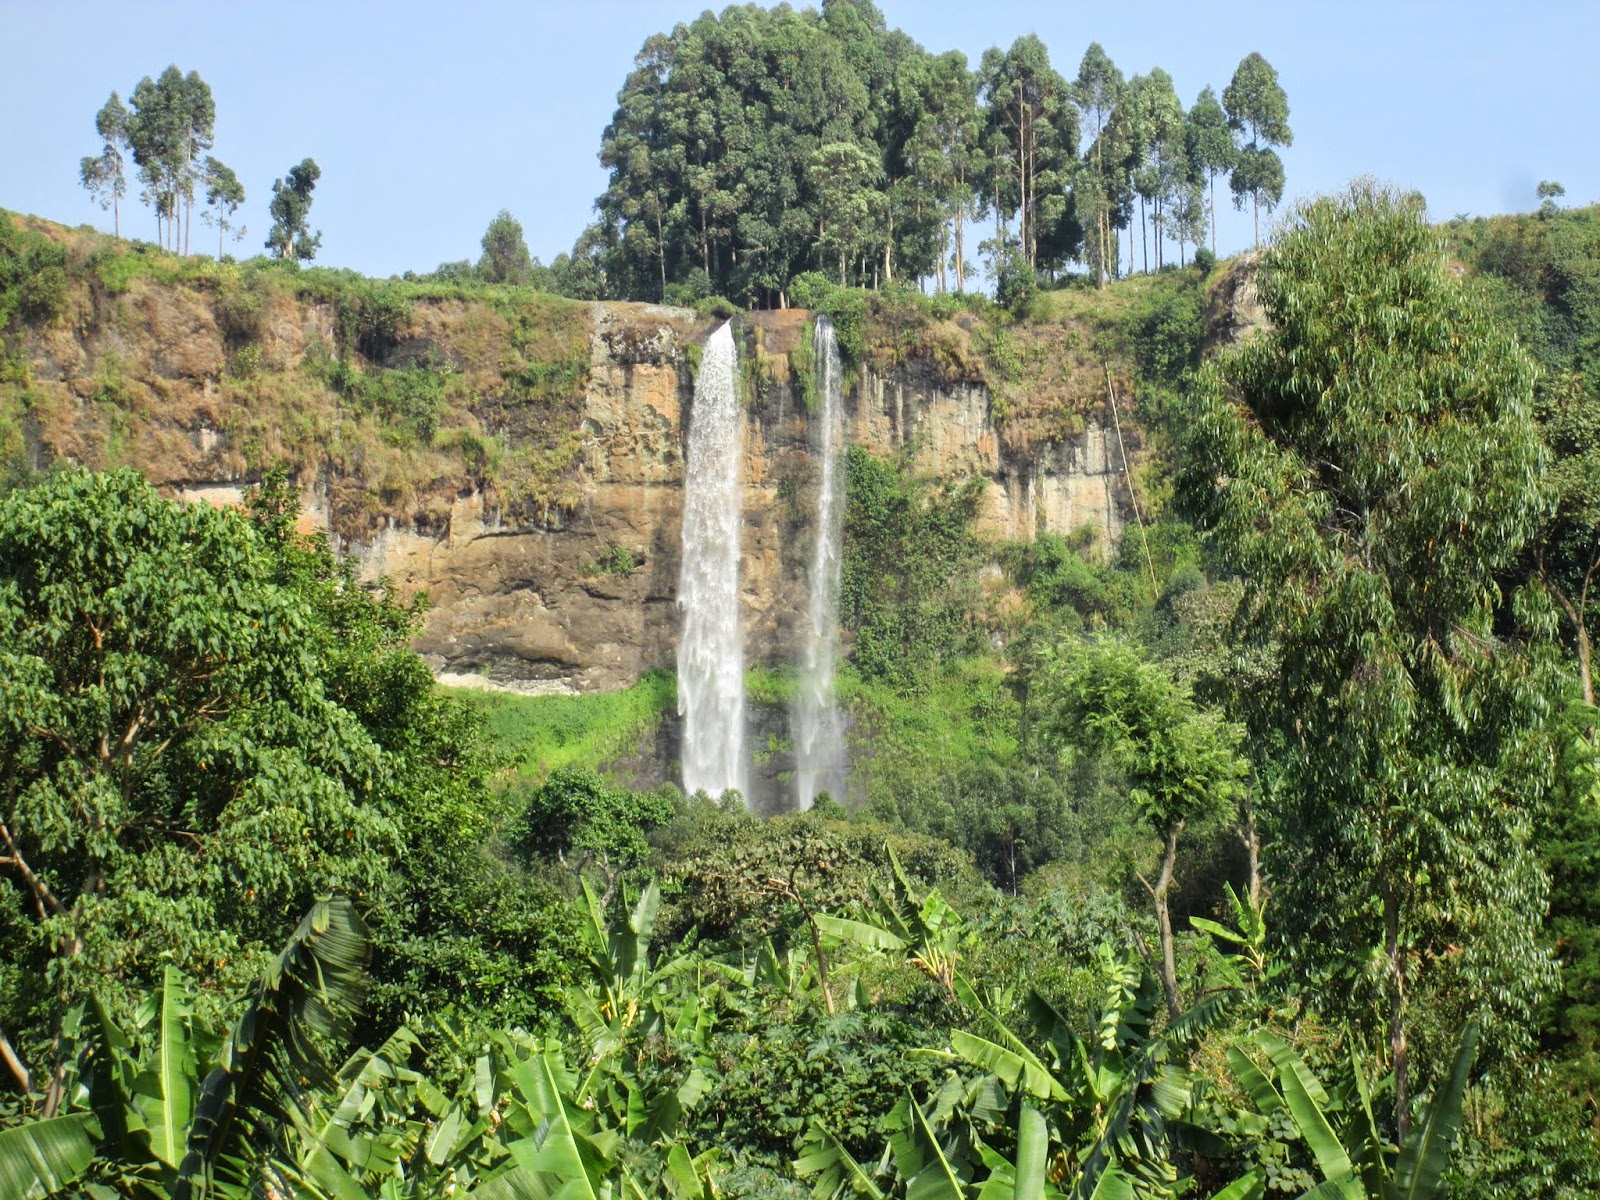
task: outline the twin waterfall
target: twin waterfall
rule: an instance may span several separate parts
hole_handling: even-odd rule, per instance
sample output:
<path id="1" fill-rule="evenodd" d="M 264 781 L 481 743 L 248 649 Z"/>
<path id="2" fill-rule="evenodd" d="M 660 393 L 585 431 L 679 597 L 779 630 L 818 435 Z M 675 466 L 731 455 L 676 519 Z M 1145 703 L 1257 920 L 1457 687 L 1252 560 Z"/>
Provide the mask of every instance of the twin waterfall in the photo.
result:
<path id="1" fill-rule="evenodd" d="M 737 352 L 731 325 L 724 323 L 706 343 L 695 384 L 686 458 L 681 575 L 678 595 L 682 618 L 678 650 L 678 706 L 682 722 L 681 762 L 683 790 L 718 795 L 730 787 L 748 793 L 745 753 L 744 655 L 740 602 L 744 413 L 736 392 Z M 839 355 L 831 324 L 819 316 L 815 331 L 816 382 L 822 410 L 816 423 L 820 477 L 802 661 L 793 714 L 796 800 L 805 809 L 824 791 L 843 799 L 846 769 L 841 720 L 834 698 L 844 496 L 840 456 L 843 441 L 842 386 Z"/>
<path id="2" fill-rule="evenodd" d="M 808 625 L 794 712 L 795 777 L 799 807 L 809 808 L 819 793 L 827 791 L 834 798 L 843 801 L 846 771 L 841 722 L 834 695 L 835 668 L 838 651 L 839 602 L 842 560 L 843 492 L 840 453 L 842 440 L 842 375 L 837 343 L 831 323 L 820 315 L 815 324 L 814 351 L 817 391 L 821 404 L 820 454 L 821 465 L 815 527 L 815 545 L 809 577 Z"/>
<path id="3" fill-rule="evenodd" d="M 682 719 L 682 785 L 688 795 L 702 789 L 714 797 L 729 788 L 746 789 L 743 748 L 745 723 L 743 645 L 739 590 L 742 520 L 744 416 L 736 394 L 736 348 L 730 324 L 722 324 L 706 343 L 696 380 L 686 459 L 679 600 L 683 620 L 678 649 L 678 708 Z"/>

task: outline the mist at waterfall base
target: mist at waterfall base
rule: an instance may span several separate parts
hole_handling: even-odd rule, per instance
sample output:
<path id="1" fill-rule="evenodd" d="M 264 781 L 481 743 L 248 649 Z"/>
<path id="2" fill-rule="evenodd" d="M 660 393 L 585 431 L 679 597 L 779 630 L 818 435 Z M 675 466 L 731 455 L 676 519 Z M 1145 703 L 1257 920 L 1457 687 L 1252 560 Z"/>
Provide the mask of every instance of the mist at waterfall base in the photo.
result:
<path id="1" fill-rule="evenodd" d="M 743 478 L 743 416 L 735 390 L 736 348 L 731 326 L 724 322 L 706 342 L 696 377 L 686 459 L 681 575 L 678 595 L 682 618 L 677 658 L 679 714 L 682 718 L 682 783 L 689 795 L 702 790 L 715 797 L 730 787 L 745 791 L 744 752 L 745 717 L 743 639 L 739 592 Z"/>
<path id="2" fill-rule="evenodd" d="M 835 696 L 835 671 L 838 654 L 838 617 L 842 562 L 843 495 L 842 446 L 842 374 L 838 347 L 832 324 L 823 316 L 815 322 L 814 357 L 820 422 L 817 436 L 820 471 L 815 526 L 815 543 L 808 580 L 808 608 L 793 721 L 796 796 L 800 809 L 808 809 L 822 791 L 842 800 L 846 779 L 842 723 Z"/>

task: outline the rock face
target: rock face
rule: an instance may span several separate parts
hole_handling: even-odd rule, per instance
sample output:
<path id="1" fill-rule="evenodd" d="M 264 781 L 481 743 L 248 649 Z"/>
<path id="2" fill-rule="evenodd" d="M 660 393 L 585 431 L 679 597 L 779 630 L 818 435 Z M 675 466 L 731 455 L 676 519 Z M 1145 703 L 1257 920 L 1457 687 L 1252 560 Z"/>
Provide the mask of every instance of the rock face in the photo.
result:
<path id="1" fill-rule="evenodd" d="M 389 528 L 370 540 L 346 540 L 342 546 L 369 579 L 385 577 L 405 593 L 427 591 L 431 606 L 416 647 L 443 680 L 533 692 L 573 692 L 622 688 L 652 669 L 672 669 L 675 657 L 684 437 L 694 390 L 682 332 L 688 313 L 632 307 L 625 315 L 633 337 L 621 353 L 613 334 L 624 306 L 597 305 L 582 420 L 584 439 L 575 506 L 557 525 L 510 527 L 473 491 L 456 498 L 442 529 Z M 867 372 L 846 397 L 846 439 L 881 455 L 906 452 L 917 471 L 942 478 L 985 477 L 990 481 L 980 525 L 995 538 L 1018 539 L 1090 525 L 1114 540 L 1122 528 L 1128 496 L 1116 421 L 1106 412 L 1094 412 L 1079 435 L 1008 452 L 995 428 L 989 392 L 979 384 L 943 387 L 905 371 L 885 376 Z M 779 370 L 753 381 L 747 370 L 746 485 L 742 584 L 748 663 L 775 667 L 794 664 L 804 611 L 817 467 L 811 452 L 815 434 L 798 387 Z M 762 363 L 774 364 L 805 335 L 808 313 L 792 310 L 742 318 L 745 354 L 758 345 Z"/>
<path id="2" fill-rule="evenodd" d="M 717 324 L 686 310 L 638 304 L 589 304 L 519 293 L 401 292 L 378 281 L 319 283 L 277 273 L 191 263 L 174 280 L 143 273 L 128 246 L 33 222 L 73 248 L 74 261 L 123 263 L 128 275 L 74 268 L 68 304 L 56 319 L 23 331 L 21 376 L 0 374 L 0 425 L 36 469 L 61 460 L 100 469 L 132 465 L 170 496 L 217 505 L 238 504 L 269 467 L 282 465 L 304 490 L 304 528 L 323 527 L 368 581 L 386 578 L 404 594 L 427 593 L 431 604 L 416 647 L 443 679 L 536 692 L 610 690 L 674 665 L 685 440 L 697 346 Z M 1090 524 L 1114 540 L 1130 507 L 1126 467 L 1139 451 L 1137 431 L 1108 402 L 1102 364 L 1062 366 L 1071 331 L 1017 328 L 1032 375 L 1013 375 L 999 400 L 979 381 L 987 372 L 968 325 L 945 321 L 946 344 L 916 343 L 916 330 L 894 317 L 876 329 L 845 397 L 845 438 L 934 478 L 989 480 L 979 523 L 989 537 L 1014 540 Z M 748 664 L 787 667 L 798 660 L 819 468 L 804 383 L 810 314 L 792 309 L 737 317 L 746 418 L 742 593 Z"/>

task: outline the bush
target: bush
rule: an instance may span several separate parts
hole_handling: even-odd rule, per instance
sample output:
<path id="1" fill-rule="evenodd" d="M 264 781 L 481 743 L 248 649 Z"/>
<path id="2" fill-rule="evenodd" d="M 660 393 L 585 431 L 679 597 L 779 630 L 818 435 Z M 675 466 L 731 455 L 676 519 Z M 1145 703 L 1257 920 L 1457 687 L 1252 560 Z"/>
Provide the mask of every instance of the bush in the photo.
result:
<path id="1" fill-rule="evenodd" d="M 1201 276 L 1208 275 L 1214 268 L 1217 261 L 1216 255 L 1208 248 L 1202 247 L 1197 249 L 1193 257 L 1193 265 Z"/>
<path id="2" fill-rule="evenodd" d="M 786 297 L 793 306 L 805 309 L 822 310 L 837 287 L 821 272 L 809 271 L 796 276 L 791 280 Z"/>

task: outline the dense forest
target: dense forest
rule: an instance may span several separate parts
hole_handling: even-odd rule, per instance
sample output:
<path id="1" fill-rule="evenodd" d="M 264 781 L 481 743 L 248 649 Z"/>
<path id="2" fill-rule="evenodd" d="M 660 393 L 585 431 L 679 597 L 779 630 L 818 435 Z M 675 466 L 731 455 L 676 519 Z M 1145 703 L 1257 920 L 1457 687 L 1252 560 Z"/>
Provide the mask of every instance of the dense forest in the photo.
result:
<path id="1" fill-rule="evenodd" d="M 391 282 L 304 268 L 314 162 L 290 172 L 270 260 L 222 264 L 181 254 L 210 139 L 197 78 L 176 72 L 132 96 L 136 113 L 200 113 L 164 151 L 137 151 L 166 247 L 69 236 L 0 213 L 0 1125 L 3 1197 L 775 1197 L 880 1200 L 1590 1196 L 1600 1193 L 1600 786 L 1592 643 L 1600 627 L 1600 208 L 1562 208 L 1551 184 L 1538 214 L 1429 223 L 1420 197 L 1370 182 L 1292 205 L 1248 265 L 1198 255 L 1215 175 L 1244 203 L 1279 204 L 1288 104 L 1259 55 L 1186 115 L 1160 70 L 1127 82 L 1095 46 L 1068 82 L 1029 37 L 979 64 L 927 54 L 861 3 L 807 10 L 732 8 L 648 40 L 601 148 L 612 181 L 574 255 L 547 269 L 532 261 L 509 212 L 495 218 L 480 261 Z M 976 523 L 983 481 L 919 476 L 906 457 L 846 451 L 840 697 L 852 728 L 850 788 L 806 811 L 758 818 L 741 797 L 632 786 L 622 763 L 674 707 L 674 678 L 655 673 L 614 694 L 524 696 L 441 689 L 410 644 L 426 605 L 362 583 L 324 534 L 303 531 L 288 433 L 241 461 L 252 483 L 241 506 L 179 504 L 130 468 L 95 470 L 31 453 L 46 402 L 28 348 L 131 286 L 195 286 L 229 325 L 223 399 L 334 397 L 351 457 L 457 455 L 481 489 L 524 481 L 523 521 L 549 523 L 574 462 L 536 443 L 587 362 L 566 303 L 528 290 L 697 304 L 706 317 L 795 302 L 831 314 L 853 382 L 879 362 L 948 354 L 928 330 L 959 318 L 999 427 L 1036 379 L 1016 363 L 1030 335 L 1130 364 L 1129 413 L 1147 443 L 1120 541 L 1083 530 L 996 541 Z M 398 341 L 418 296 L 479 303 L 512 326 L 497 406 L 533 414 L 475 442 L 456 424 L 487 375 L 430 361 L 368 371 L 360 347 Z M 261 305 L 302 288 L 333 313 L 332 345 L 280 379 L 261 355 Z M 1263 326 L 1235 340 L 1206 325 L 1212 292 L 1247 270 Z M 107 150 L 83 178 L 123 196 L 117 148 L 155 135 L 108 105 Z M 997 295 L 963 294 L 982 217 L 993 220 Z M 796 687 L 792 673 L 752 666 L 749 693 L 780 710 Z M 85 405 L 135 408 L 133 387 L 113 379 Z M 1130 264 L 1150 225 L 1150 277 Z"/>

